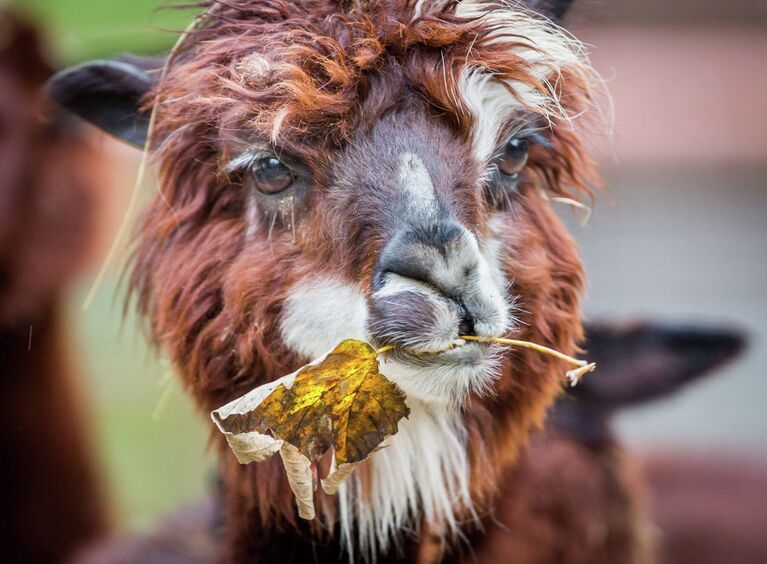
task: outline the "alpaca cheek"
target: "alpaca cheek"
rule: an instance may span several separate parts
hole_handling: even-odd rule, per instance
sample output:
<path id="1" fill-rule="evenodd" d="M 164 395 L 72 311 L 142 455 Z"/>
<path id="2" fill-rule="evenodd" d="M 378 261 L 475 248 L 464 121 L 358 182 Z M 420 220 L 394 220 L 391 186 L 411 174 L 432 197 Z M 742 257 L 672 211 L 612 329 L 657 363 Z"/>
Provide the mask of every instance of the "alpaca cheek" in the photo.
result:
<path id="1" fill-rule="evenodd" d="M 320 357 L 344 339 L 352 339 L 367 340 L 367 333 L 365 328 L 368 312 L 364 295 L 358 286 L 330 276 L 304 278 L 293 286 L 288 293 L 280 322 L 280 329 L 284 343 L 294 351 L 309 359 Z"/>

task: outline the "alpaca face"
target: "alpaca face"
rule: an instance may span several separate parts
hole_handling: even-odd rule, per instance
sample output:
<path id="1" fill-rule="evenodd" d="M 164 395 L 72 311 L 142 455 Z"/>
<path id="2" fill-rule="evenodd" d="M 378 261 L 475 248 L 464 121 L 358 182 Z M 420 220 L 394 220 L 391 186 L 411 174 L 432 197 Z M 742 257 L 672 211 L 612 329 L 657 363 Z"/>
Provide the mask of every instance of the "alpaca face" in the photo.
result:
<path id="1" fill-rule="evenodd" d="M 273 23 L 262 4 L 247 4 L 191 38 L 155 92 L 157 154 L 164 198 L 153 208 L 138 258 L 153 263 L 152 273 L 139 266 L 137 284 L 147 291 L 147 301 L 196 313 L 195 331 L 222 317 L 222 338 L 257 339 L 236 345 L 237 350 L 257 350 L 260 364 L 282 366 L 321 355 L 342 339 L 353 337 L 397 346 L 383 370 L 411 396 L 433 404 L 462 403 L 473 392 L 487 390 L 500 369 L 496 350 L 485 344 L 455 342 L 461 334 L 497 337 L 515 329 L 513 303 L 527 310 L 549 290 L 544 286 L 524 292 L 526 270 L 552 267 L 550 246 L 575 254 L 544 200 L 543 191 L 562 192 L 582 185 L 585 169 L 563 105 L 584 104 L 588 68 L 571 39 L 548 22 L 517 10 L 492 11 L 480 3 L 436 10 L 419 20 L 407 7 L 373 13 L 315 14 L 294 6 L 295 17 Z M 579 262 L 568 256 L 567 271 L 545 275 L 579 278 Z M 199 311 L 200 292 L 219 303 L 214 313 Z M 201 271 L 175 278 L 194 262 Z M 156 244 L 158 237 L 172 240 L 161 250 Z M 189 256 L 206 248 L 205 259 Z"/>

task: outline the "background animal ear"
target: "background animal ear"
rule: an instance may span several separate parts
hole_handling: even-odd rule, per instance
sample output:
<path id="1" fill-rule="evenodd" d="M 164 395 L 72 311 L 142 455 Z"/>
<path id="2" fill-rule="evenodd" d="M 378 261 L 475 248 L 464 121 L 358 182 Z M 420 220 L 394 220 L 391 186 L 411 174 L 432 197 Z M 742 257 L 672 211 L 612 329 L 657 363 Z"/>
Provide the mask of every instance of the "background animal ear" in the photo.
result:
<path id="1" fill-rule="evenodd" d="M 639 403 L 669 394 L 738 356 L 744 348 L 747 339 L 742 331 L 733 328 L 645 323 L 626 325 L 598 323 L 586 325 L 586 358 L 597 363 L 597 370 L 591 375 L 586 376 L 581 384 L 572 389 L 573 394 L 583 400 L 614 407 Z"/>
<path id="2" fill-rule="evenodd" d="M 0 65 L 5 69 L 9 69 L 13 76 L 21 80 L 29 87 L 38 89 L 54 71 L 45 57 L 41 38 L 35 28 L 15 16 L 5 13 L 0 13 Z"/>
<path id="3" fill-rule="evenodd" d="M 524 0 L 523 4 L 527 5 L 531 9 L 536 12 L 540 13 L 556 21 L 561 21 L 574 1 L 572 0 Z"/>
<path id="4" fill-rule="evenodd" d="M 62 106 L 114 136 L 138 147 L 143 147 L 147 137 L 151 111 L 142 108 L 146 94 L 153 88 L 163 64 L 161 59 L 144 59 L 128 56 L 115 60 L 104 60 L 85 63 L 57 73 L 49 80 L 49 92 L 51 97 Z"/>

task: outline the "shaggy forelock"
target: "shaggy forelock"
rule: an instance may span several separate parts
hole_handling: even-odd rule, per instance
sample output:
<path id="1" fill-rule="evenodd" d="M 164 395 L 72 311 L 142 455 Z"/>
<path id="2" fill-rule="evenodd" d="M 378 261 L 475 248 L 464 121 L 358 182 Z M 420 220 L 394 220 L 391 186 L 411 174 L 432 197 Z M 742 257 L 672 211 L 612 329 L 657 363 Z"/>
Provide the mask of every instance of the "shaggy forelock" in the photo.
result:
<path id="1" fill-rule="evenodd" d="M 553 23 L 510 4 L 471 1 L 438 3 L 378 2 L 364 9 L 354 2 L 343 13 L 333 4 L 244 0 L 222 4 L 210 2 L 205 16 L 178 50 L 165 81 L 158 87 L 156 103 L 166 108 L 156 143 L 182 125 L 196 124 L 207 141 L 217 140 L 219 157 L 225 159 L 242 144 L 257 139 L 269 141 L 319 166 L 332 150 L 349 140 L 358 129 L 375 121 L 408 87 L 429 104 L 436 116 L 466 138 L 482 136 L 488 124 L 477 104 L 500 104 L 492 130 L 501 129 L 512 110 L 522 108 L 544 116 L 548 123 L 568 122 L 591 106 L 591 71 L 581 45 Z M 583 187 L 581 177 L 566 179 L 577 188 Z M 478 152 L 487 158 L 487 149 Z M 561 184 L 549 188 L 563 190 Z"/>

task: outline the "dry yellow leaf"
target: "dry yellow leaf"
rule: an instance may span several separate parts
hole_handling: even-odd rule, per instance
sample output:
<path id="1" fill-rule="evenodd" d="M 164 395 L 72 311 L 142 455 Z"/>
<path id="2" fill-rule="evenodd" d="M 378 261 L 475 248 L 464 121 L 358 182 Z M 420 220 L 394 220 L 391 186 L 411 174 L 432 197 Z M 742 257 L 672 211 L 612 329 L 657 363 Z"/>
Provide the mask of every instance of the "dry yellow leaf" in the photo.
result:
<path id="1" fill-rule="evenodd" d="M 279 451 L 301 516 L 306 519 L 314 519 L 312 462 L 332 448 L 333 458 L 329 474 L 321 481 L 324 492 L 334 494 L 339 485 L 390 436 L 396 433 L 399 421 L 410 413 L 403 392 L 380 373 L 377 355 L 394 347 L 389 345 L 376 351 L 367 343 L 356 340 L 344 340 L 329 353 L 291 374 L 257 388 L 213 412 L 212 419 L 224 435 L 240 463 L 263 461 Z M 573 386 L 582 375 L 594 369 L 594 364 L 572 358 L 552 349 L 531 342 L 508 339 L 465 336 L 463 340 L 492 342 L 509 346 L 523 346 L 558 358 L 576 366 L 565 374 Z"/>
<path id="2" fill-rule="evenodd" d="M 227 438 L 239 461 L 243 463 L 263 460 L 280 451 L 302 517 L 310 519 L 314 516 L 310 462 L 319 458 L 332 447 L 334 456 L 331 472 L 322 482 L 324 491 L 334 493 L 341 482 L 389 436 L 396 433 L 399 421 L 409 413 L 403 392 L 380 373 L 375 350 L 362 341 L 346 340 L 322 358 L 285 377 L 255 389 L 212 413 L 213 420 Z"/>

